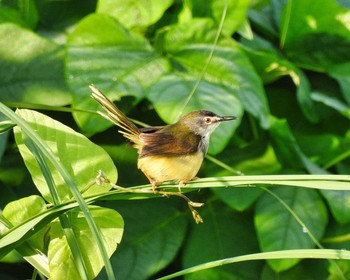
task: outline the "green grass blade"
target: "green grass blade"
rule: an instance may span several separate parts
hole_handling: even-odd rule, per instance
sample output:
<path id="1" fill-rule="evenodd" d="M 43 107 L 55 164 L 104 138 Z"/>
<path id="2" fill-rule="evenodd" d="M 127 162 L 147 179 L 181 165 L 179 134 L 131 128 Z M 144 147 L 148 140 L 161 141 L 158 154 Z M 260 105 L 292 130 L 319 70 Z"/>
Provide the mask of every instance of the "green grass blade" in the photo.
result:
<path id="1" fill-rule="evenodd" d="M 22 242 L 24 243 L 16 247 L 16 251 L 20 253 L 27 262 L 28 262 L 34 267 L 42 274 L 49 278 L 50 274 L 49 270 L 48 259 L 46 255 L 34 248 L 28 243 L 26 242 Z M 0 215 L 1 231 L 1 233 L 12 228 L 13 228 L 13 226 L 11 222 L 6 219 L 3 215 Z M 0 260 L 4 255 L 0 253 Z M 0 252 L 2 252 L 2 249 L 0 249 Z"/>
<path id="2" fill-rule="evenodd" d="M 160 280 L 164 280 L 171 279 L 199 271 L 224 265 L 229 264 L 246 261 L 260 260 L 283 259 L 321 259 L 350 260 L 350 251 L 344 250 L 322 249 L 307 249 L 303 250 L 287 250 L 261 253 L 251 254 L 235 257 L 218 260 L 202 264 L 189 268 L 183 270 L 157 279 Z"/>
<path id="3" fill-rule="evenodd" d="M 250 175 L 240 176 L 215 177 L 209 178 L 204 178 L 186 183 L 185 187 L 198 189 L 202 188 L 223 187 L 245 187 L 259 185 L 277 185 L 294 186 L 318 189 L 337 190 L 350 190 L 350 175 L 321 175 L 260 175 L 254 176 Z M 177 185 L 171 184 L 165 184 L 161 187 L 177 187 Z"/>
<path id="4" fill-rule="evenodd" d="M 76 266 L 80 276 L 84 280 L 89 278 L 87 268 L 87 266 L 85 262 L 76 237 L 69 221 L 65 214 L 60 214 L 59 219 L 68 243 Z M 51 175 L 49 167 L 45 157 L 32 140 L 24 133 L 23 140 L 36 159 L 38 163 L 46 181 L 48 186 L 55 205 L 60 205 L 61 201 L 54 181 Z"/>
<path id="5" fill-rule="evenodd" d="M 23 223 L 17 226 L 10 228 L 5 234 L 1 236 L 0 243 L 0 259 L 9 252 L 16 247 L 26 239 L 33 235 L 41 229 L 47 224 L 51 221 L 56 218 L 63 213 L 70 210 L 75 208 L 79 205 L 75 202 L 73 203 L 65 204 L 50 208 L 45 212 L 39 214 L 35 216 Z M 5 224 L 1 218 L 0 223 Z"/>

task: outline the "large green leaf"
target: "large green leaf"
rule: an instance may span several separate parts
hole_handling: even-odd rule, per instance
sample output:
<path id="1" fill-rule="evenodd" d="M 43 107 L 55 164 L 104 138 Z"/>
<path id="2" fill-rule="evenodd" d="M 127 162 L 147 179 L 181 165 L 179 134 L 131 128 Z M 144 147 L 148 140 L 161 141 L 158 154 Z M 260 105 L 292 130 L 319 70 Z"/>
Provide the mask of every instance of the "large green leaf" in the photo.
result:
<path id="1" fill-rule="evenodd" d="M 325 190 L 321 190 L 322 195 L 325 197 L 332 213 L 334 217 L 338 223 L 343 224 L 349 223 L 350 219 L 350 192 L 348 191 L 341 191 Z"/>
<path id="2" fill-rule="evenodd" d="M 265 83 L 270 83 L 284 76 L 290 76 L 290 77 L 297 88 L 297 95 L 300 106 L 304 114 L 309 120 L 314 122 L 318 120 L 318 116 L 316 115 L 315 106 L 311 96 L 311 87 L 307 77 L 302 70 L 293 63 L 287 60 L 281 55 L 279 50 L 267 41 L 256 36 L 255 36 L 253 40 L 243 40 L 243 44 L 242 46 L 259 75 Z"/>
<path id="3" fill-rule="evenodd" d="M 117 176 L 116 169 L 112 161 L 106 152 L 101 148 L 93 143 L 84 136 L 76 132 L 70 128 L 40 113 L 29 110 L 17 110 L 17 114 L 27 121 L 30 125 L 45 142 L 52 152 L 66 168 L 75 181 L 81 191 L 85 191 L 86 186 L 96 178 L 99 170 L 103 170 L 111 181 L 115 183 Z M 20 152 L 37 188 L 48 201 L 53 202 L 41 169 L 32 154 L 23 142 L 23 137 L 21 129 L 17 127 L 15 129 L 15 137 Z M 50 164 L 50 171 L 55 182 L 60 199 L 64 201 L 68 200 L 72 198 L 72 194 L 59 172 Z M 84 192 L 85 196 L 103 193 L 109 190 L 105 187 L 94 185 Z"/>
<path id="4" fill-rule="evenodd" d="M 3 210 L 2 215 L 14 226 L 19 225 L 38 214 L 45 212 L 46 208 L 46 204 L 42 197 L 33 195 L 28 197 L 13 201 L 6 205 L 6 206 Z M 47 229 L 43 228 L 33 236 L 31 237 L 29 242 L 33 247 L 39 249 L 37 250 L 42 250 L 44 246 L 44 236 Z M 18 210 L 21 209 L 21 211 Z"/>
<path id="5" fill-rule="evenodd" d="M 259 198 L 255 211 L 255 224 L 260 246 L 263 252 L 280 250 L 295 249 L 306 249 L 316 247 L 309 233 L 318 240 L 323 236 L 328 220 L 326 208 L 322 200 L 317 191 L 308 189 L 288 187 L 271 189 L 289 207 L 292 213 L 274 197 L 269 194 L 266 194 Z M 295 265 L 299 260 L 294 259 L 288 260 L 270 260 L 268 264 L 276 271 L 283 271 L 288 269 Z M 293 213 L 304 223 L 305 227 L 298 223 Z"/>
<path id="6" fill-rule="evenodd" d="M 98 3 L 97 12 L 107 14 L 112 16 L 122 23 L 125 27 L 144 28 L 154 23 L 159 20 L 165 11 L 173 2 L 173 0 L 126 0 L 99 0 Z"/>
<path id="7" fill-rule="evenodd" d="M 225 14 L 224 22 L 222 32 L 227 35 L 232 35 L 242 24 L 246 17 L 246 15 L 250 2 L 249 0 L 236 0 L 220 1 L 210 0 L 204 2 L 200 0 L 189 0 L 185 1 L 191 8 L 193 17 L 208 17 L 213 18 L 217 26 L 219 26 L 221 19 L 227 5 L 227 10 Z"/>
<path id="8" fill-rule="evenodd" d="M 310 68 L 317 71 L 323 71 L 331 66 L 350 60 L 350 36 L 348 19 L 350 15 L 350 11 L 333 0 L 325 0 L 313 1 L 311 5 L 310 1 L 299 0 L 287 1 L 281 20 L 281 43 L 290 58 L 306 68 Z"/>
<path id="9" fill-rule="evenodd" d="M 201 213 L 205 223 L 192 228 L 187 238 L 187 242 L 183 252 L 183 264 L 184 268 L 216 260 L 248 254 L 258 251 L 256 238 L 253 233 L 251 218 L 240 215 L 232 211 L 220 203 L 207 202 Z M 189 275 L 189 279 L 257 279 L 259 274 L 259 263 L 255 262 L 249 262 L 233 266 L 224 266 L 220 268 L 205 270 Z"/>
<path id="10" fill-rule="evenodd" d="M 69 37 L 67 50 L 66 69 L 67 81 L 74 95 L 73 106 L 80 109 L 97 110 L 98 104 L 90 99 L 90 91 L 88 87 L 91 84 L 95 84 L 112 100 L 116 100 L 123 96 L 130 95 L 139 99 L 144 97 L 148 87 L 152 85 L 158 80 L 160 75 L 167 69 L 167 62 L 157 54 L 145 39 L 138 35 L 127 30 L 114 19 L 106 15 L 98 14 L 94 14 L 83 19 Z M 104 120 L 99 116 L 81 113 L 75 113 L 74 116 L 80 127 L 87 131 L 92 132 L 100 131 L 113 124 Z"/>
<path id="11" fill-rule="evenodd" d="M 13 24 L 1 24 L 0 29 L 0 100 L 43 104 L 60 106 L 69 104 L 71 99 L 64 82 L 63 69 L 63 60 L 64 50 L 61 46 L 40 37 L 30 31 L 21 28 Z"/>
<path id="12" fill-rule="evenodd" d="M 186 236 L 187 220 L 180 211 L 176 208 L 172 202 L 165 198 L 153 199 L 145 201 L 120 201 L 114 206 L 122 215 L 125 221 L 125 238 L 118 249 L 118 253 L 113 256 L 111 261 L 118 269 L 118 279 L 150 279 L 150 277 L 164 268 L 172 261 L 178 252 Z M 192 215 L 185 209 L 185 215 Z"/>
<path id="13" fill-rule="evenodd" d="M 50 242 L 48 252 L 50 271 L 50 279 L 80 279 L 79 274 L 75 266 L 69 245 L 60 223 L 56 220 L 51 223 L 50 238 Z M 103 261 L 101 256 L 99 253 L 99 249 L 90 230 L 85 217 L 79 209 L 75 209 L 68 213 L 67 216 L 69 220 L 76 237 L 85 262 L 89 264 L 88 268 L 88 272 L 91 279 L 95 277 L 99 273 L 103 266 Z M 89 209 L 103 237 L 104 243 L 108 256 L 110 257 L 117 247 L 121 240 L 123 234 L 124 224 L 123 220 L 120 214 L 113 210 L 105 208 L 91 206 Z"/>
<path id="14" fill-rule="evenodd" d="M 268 118 L 269 110 L 265 94 L 260 80 L 246 57 L 233 40 L 229 39 L 222 39 L 215 46 L 216 29 L 213 25 L 213 21 L 198 19 L 181 24 L 169 27 L 164 31 L 159 33 L 156 44 L 164 48 L 172 62 L 175 69 L 184 73 L 187 79 L 192 80 L 196 80 L 200 79 L 200 83 L 206 81 L 214 86 L 210 89 L 213 100 L 226 91 L 224 98 L 228 98 L 229 95 L 236 96 L 240 101 L 244 107 L 244 109 L 260 120 L 261 126 L 265 128 L 269 126 Z M 200 91 L 191 92 L 192 88 L 188 88 L 184 93 L 177 93 L 186 95 L 186 98 L 179 96 L 176 105 L 182 104 L 182 110 L 178 111 L 178 115 L 185 110 L 185 106 L 197 95 L 205 104 L 206 100 L 205 96 L 202 99 Z M 174 121 L 174 114 L 168 114 L 157 101 L 158 95 L 154 96 L 151 93 L 150 97 L 155 106 L 156 110 L 163 116 L 168 115 L 167 120 Z M 232 102 L 229 98 L 228 105 Z M 221 91 L 218 95 L 216 91 Z"/>
<path id="15" fill-rule="evenodd" d="M 187 99 L 189 93 L 196 83 L 195 78 L 190 78 L 180 74 L 170 74 L 163 77 L 156 85 L 152 87 L 149 97 L 152 101 L 158 113 L 166 122 L 171 123 L 177 120 L 179 112 L 183 111 L 185 113 L 195 110 L 204 109 L 213 111 L 217 114 L 222 115 L 237 116 L 239 119 L 231 122 L 225 122 L 220 125 L 213 134 L 210 141 L 209 152 L 213 153 L 217 153 L 223 150 L 235 130 L 239 125 L 243 113 L 241 105 L 237 98 L 233 95 L 225 88 L 203 80 L 198 87 L 195 94 L 185 106 L 183 102 Z"/>

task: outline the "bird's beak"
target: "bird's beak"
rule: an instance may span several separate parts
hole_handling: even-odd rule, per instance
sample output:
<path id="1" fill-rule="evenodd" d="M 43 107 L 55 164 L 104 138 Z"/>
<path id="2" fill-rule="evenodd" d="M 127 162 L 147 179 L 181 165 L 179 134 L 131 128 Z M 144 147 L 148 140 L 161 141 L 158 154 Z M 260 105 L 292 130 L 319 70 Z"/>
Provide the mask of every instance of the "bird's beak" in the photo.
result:
<path id="1" fill-rule="evenodd" d="M 237 117 L 233 116 L 221 116 L 223 117 L 219 117 L 218 121 L 220 122 L 223 121 L 228 121 L 237 119 Z"/>

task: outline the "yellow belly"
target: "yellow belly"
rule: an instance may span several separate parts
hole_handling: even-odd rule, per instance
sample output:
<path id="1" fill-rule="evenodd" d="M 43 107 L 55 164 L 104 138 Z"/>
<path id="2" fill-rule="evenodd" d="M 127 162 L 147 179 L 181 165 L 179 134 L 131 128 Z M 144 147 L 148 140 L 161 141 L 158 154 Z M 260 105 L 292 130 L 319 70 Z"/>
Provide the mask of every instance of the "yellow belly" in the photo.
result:
<path id="1" fill-rule="evenodd" d="M 138 167 L 147 177 L 152 179 L 158 182 L 162 182 L 172 180 L 180 181 L 183 180 L 190 180 L 194 178 L 198 172 L 201 166 L 203 159 L 203 154 L 200 152 L 191 155 L 177 156 L 172 157 L 156 156 L 150 156 L 138 159 Z"/>

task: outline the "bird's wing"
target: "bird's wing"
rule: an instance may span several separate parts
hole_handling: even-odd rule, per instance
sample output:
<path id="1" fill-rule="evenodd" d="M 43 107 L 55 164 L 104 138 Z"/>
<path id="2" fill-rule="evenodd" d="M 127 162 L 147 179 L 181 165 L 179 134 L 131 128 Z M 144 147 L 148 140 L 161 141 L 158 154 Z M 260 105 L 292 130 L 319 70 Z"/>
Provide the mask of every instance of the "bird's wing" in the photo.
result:
<path id="1" fill-rule="evenodd" d="M 172 156 L 192 154 L 198 151 L 198 145 L 200 136 L 195 135 L 186 137 L 179 135 L 176 137 L 170 133 L 159 131 L 155 127 L 153 131 L 150 127 L 149 130 L 141 133 L 139 137 L 141 143 L 143 143 L 142 147 L 143 146 L 139 156 L 141 157 L 161 155 L 164 156 Z"/>

